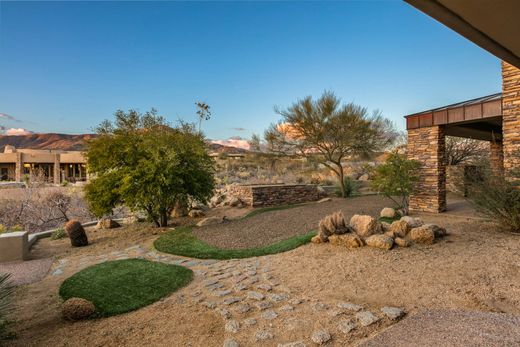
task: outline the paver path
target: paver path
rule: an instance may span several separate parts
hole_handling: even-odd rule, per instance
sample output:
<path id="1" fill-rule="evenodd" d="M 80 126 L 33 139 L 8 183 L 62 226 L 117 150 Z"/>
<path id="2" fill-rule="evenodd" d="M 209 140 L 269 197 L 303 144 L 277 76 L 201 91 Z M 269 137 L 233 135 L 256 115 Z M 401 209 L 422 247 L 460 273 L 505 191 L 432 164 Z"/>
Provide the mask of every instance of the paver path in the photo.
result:
<path id="1" fill-rule="evenodd" d="M 73 272 L 101 262 L 134 258 L 140 258 L 188 267 L 194 271 L 195 279 L 188 287 L 176 294 L 187 300 L 211 310 L 221 315 L 227 336 L 223 346 L 248 346 L 277 341 L 284 343 L 293 343 L 300 342 L 300 346 L 311 345 L 315 339 L 333 340 L 339 337 L 343 340 L 356 340 L 393 324 L 398 320 L 393 319 L 378 307 L 370 307 L 347 302 L 339 302 L 325 298 L 302 297 L 292 292 L 272 275 L 269 266 L 271 256 L 229 260 L 201 260 L 160 253 L 145 248 L 139 244 L 120 251 L 114 251 L 107 254 L 71 259 L 64 258 L 57 261 L 51 271 L 51 276 L 67 277 Z"/>

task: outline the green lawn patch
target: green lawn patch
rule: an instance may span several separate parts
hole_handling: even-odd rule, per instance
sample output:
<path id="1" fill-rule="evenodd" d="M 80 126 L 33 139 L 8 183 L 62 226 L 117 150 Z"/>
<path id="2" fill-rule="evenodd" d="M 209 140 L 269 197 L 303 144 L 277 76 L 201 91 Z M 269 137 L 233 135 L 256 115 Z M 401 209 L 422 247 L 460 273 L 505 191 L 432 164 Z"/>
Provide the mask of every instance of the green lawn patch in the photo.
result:
<path id="1" fill-rule="evenodd" d="M 74 297 L 84 298 L 92 302 L 96 307 L 99 316 L 111 316 L 131 311 L 153 303 L 186 285 L 192 280 L 193 274 L 191 270 L 180 266 L 172 265 L 140 259 L 129 259 L 125 260 L 109 261 L 89 267 L 77 273 L 64 281 L 60 287 L 59 294 L 65 300 Z"/>
<path id="2" fill-rule="evenodd" d="M 267 246 L 249 249 L 221 249 L 210 245 L 200 240 L 194 235 L 189 227 L 183 227 L 169 232 L 159 237 L 154 243 L 155 248 L 161 252 L 195 258 L 202 259 L 227 259 L 246 258 L 279 253 L 287 251 L 298 247 L 309 242 L 315 234 L 314 230 L 304 235 L 294 236 L 288 239 Z"/>

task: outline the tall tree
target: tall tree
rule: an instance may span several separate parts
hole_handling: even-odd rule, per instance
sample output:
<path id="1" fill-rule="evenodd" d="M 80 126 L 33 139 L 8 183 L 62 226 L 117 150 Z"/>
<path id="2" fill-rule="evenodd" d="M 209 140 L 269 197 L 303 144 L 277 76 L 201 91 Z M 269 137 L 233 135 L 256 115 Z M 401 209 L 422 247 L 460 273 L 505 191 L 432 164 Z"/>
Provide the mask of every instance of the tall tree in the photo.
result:
<path id="1" fill-rule="evenodd" d="M 342 192 L 342 196 L 345 197 L 345 190 L 343 161 L 353 156 L 369 157 L 375 152 L 387 148 L 397 136 L 392 123 L 377 111 L 369 115 L 367 109 L 352 103 L 342 104 L 340 99 L 332 92 L 326 92 L 315 101 L 309 96 L 298 101 L 286 109 L 274 109 L 283 119 L 278 123 L 272 124 L 265 133 L 265 138 L 271 151 L 304 157 L 314 157 L 327 167 L 337 176 Z"/>
<path id="2" fill-rule="evenodd" d="M 115 206 L 122 204 L 135 211 L 143 209 L 157 226 L 168 226 L 168 217 L 177 203 L 185 203 L 191 199 L 205 202 L 212 194 L 214 183 L 213 159 L 208 156 L 203 135 L 191 125 L 182 123 L 179 127 L 172 127 L 153 109 L 143 115 L 132 109 L 126 113 L 120 110 L 115 113 L 115 122 L 105 121 L 96 129 L 98 136 L 88 142 L 86 155 L 89 171 L 95 176 L 86 187 L 86 197 L 94 214 L 99 216 L 110 213 Z"/>
<path id="3" fill-rule="evenodd" d="M 197 102 L 195 103 L 197 110 L 196 112 L 199 119 L 198 129 L 200 133 L 201 131 L 202 120 L 208 120 L 211 118 L 211 114 L 210 107 L 209 105 L 203 102 Z"/>

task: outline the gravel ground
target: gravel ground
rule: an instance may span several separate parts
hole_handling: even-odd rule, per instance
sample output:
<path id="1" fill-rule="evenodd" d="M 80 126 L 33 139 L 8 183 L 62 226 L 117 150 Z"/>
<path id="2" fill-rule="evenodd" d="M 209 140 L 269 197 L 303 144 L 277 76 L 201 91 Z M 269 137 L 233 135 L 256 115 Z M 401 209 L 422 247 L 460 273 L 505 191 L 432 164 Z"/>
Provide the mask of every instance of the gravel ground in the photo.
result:
<path id="1" fill-rule="evenodd" d="M 334 199 L 330 202 L 318 203 L 313 203 L 294 208 L 263 213 L 252 217 L 221 224 L 202 227 L 194 229 L 194 235 L 211 245 L 226 249 L 250 248 L 264 246 L 286 239 L 292 236 L 305 234 L 310 231 L 317 228 L 319 220 L 325 216 L 339 210 L 343 211 L 347 222 L 353 214 L 366 214 L 378 216 L 382 208 L 395 205 L 392 201 L 378 196 L 362 196 L 349 199 Z"/>
<path id="2" fill-rule="evenodd" d="M 4 263 L 0 264 L 0 273 L 11 273 L 11 280 L 12 284 L 18 286 L 18 285 L 27 284 L 33 283 L 41 280 L 48 272 L 53 262 L 53 258 L 44 258 L 46 259 L 41 259 L 26 261 Z"/>
<path id="3" fill-rule="evenodd" d="M 371 339 L 360 345 L 360 347 L 426 347 L 435 346 L 456 347 L 473 346 L 471 347 L 520 346 L 520 317 L 507 314 L 454 310 L 430 310 L 420 312 L 407 318 Z"/>

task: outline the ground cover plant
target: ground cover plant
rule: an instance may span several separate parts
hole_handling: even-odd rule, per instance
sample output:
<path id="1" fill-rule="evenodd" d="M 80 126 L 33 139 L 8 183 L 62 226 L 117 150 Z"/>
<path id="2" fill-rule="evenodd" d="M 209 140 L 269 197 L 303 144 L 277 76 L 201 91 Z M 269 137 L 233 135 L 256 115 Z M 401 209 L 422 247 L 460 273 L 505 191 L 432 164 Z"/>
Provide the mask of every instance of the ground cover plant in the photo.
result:
<path id="1" fill-rule="evenodd" d="M 200 240 L 194 235 L 189 227 L 183 227 L 171 231 L 159 237 L 154 243 L 155 248 L 162 252 L 178 255 L 201 259 L 232 259 L 253 257 L 279 253 L 294 249 L 309 242 L 316 232 L 312 231 L 304 235 L 295 236 L 267 246 L 249 249 L 221 249 L 210 245 Z"/>
<path id="2" fill-rule="evenodd" d="M 192 280 L 193 275 L 192 271 L 180 266 L 166 264 L 139 259 L 129 259 L 104 262 L 87 268 L 75 274 L 63 282 L 59 291 L 60 296 L 65 300 L 74 297 L 82 298 L 90 301 L 95 305 L 98 316 L 110 316 L 132 311 L 153 303 L 186 285 Z"/>

